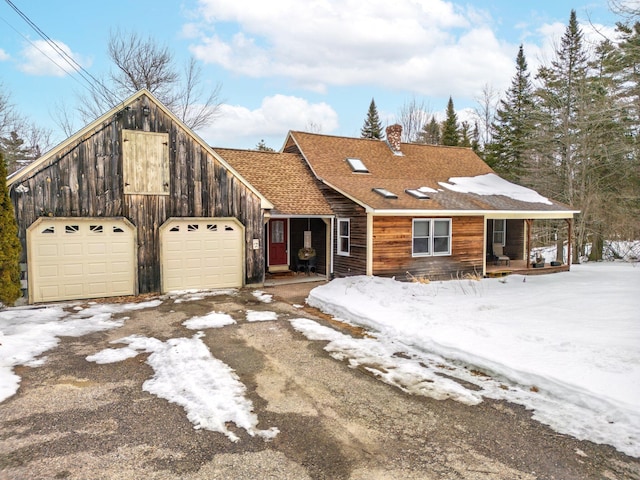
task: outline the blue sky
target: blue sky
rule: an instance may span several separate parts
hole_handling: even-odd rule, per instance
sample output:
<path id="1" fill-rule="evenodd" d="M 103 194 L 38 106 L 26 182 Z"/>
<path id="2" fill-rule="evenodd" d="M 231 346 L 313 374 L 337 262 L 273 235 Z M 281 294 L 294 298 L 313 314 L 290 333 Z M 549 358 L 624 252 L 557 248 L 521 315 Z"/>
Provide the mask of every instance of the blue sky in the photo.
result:
<path id="1" fill-rule="evenodd" d="M 564 31 L 571 9 L 575 9 L 587 39 L 598 38 L 591 25 L 610 36 L 617 19 L 608 9 L 606 0 L 547 1 L 477 0 L 468 2 L 431 0 L 185 0 L 178 2 L 151 0 L 111 0 L 108 4 L 75 0 L 12 0 L 35 24 L 97 78 L 110 69 L 105 51 L 110 30 L 134 31 L 169 46 L 181 66 L 191 55 L 197 59 L 211 88 L 221 82 L 222 113 L 213 125 L 198 132 L 210 144 L 221 147 L 254 148 L 262 138 L 267 145 L 279 150 L 288 130 L 312 129 L 328 134 L 358 137 L 371 99 L 375 99 L 383 124 L 393 124 L 403 104 L 414 98 L 426 106 L 430 113 L 443 112 L 450 95 L 461 118 L 468 116 L 487 87 L 503 93 L 513 76 L 517 48 L 522 42 L 532 74 L 541 60 L 551 58 L 553 47 Z M 43 127 L 52 128 L 55 143 L 64 139 L 52 113 L 62 104 L 73 108 L 84 88 L 75 76 L 66 74 L 33 48 L 40 38 L 5 1 L 0 0 L 0 83 L 23 114 Z M 83 126 L 78 118 L 76 128 Z"/>

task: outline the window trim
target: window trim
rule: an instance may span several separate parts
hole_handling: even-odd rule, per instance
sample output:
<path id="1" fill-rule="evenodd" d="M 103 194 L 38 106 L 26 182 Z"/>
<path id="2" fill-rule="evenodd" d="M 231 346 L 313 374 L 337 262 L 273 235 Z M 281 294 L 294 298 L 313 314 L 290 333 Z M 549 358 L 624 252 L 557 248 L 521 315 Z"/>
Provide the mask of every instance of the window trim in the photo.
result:
<path id="1" fill-rule="evenodd" d="M 412 235 L 411 239 L 412 253 L 412 257 L 452 256 L 452 218 L 412 218 Z M 426 236 L 415 237 L 415 225 L 420 222 L 428 222 L 429 226 L 429 235 L 425 237 Z M 415 252 L 415 238 L 428 238 L 428 252 Z M 446 252 L 436 252 L 434 247 L 436 238 L 448 238 L 448 248 Z M 441 235 L 436 237 L 435 232 L 435 226 L 436 222 L 444 222 L 448 223 L 448 235 L 445 237 Z"/>
<path id="2" fill-rule="evenodd" d="M 344 256 L 350 256 L 350 249 L 351 245 L 350 236 L 350 218 L 338 218 L 337 221 L 337 236 L 336 234 L 337 242 L 336 249 L 337 255 Z M 347 226 L 347 234 L 342 236 L 341 229 L 341 224 L 346 222 Z M 342 240 L 346 238 L 347 242 L 347 249 L 345 250 L 342 249 Z"/>

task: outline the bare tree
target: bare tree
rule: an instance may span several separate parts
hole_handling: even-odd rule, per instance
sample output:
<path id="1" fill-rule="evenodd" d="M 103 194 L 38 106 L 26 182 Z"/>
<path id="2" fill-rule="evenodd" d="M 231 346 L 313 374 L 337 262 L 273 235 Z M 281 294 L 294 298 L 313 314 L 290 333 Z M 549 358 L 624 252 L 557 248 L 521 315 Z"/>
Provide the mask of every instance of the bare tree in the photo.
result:
<path id="1" fill-rule="evenodd" d="M 431 117 L 431 110 L 424 100 L 418 100 L 415 96 L 406 101 L 400 108 L 398 116 L 398 122 L 402 127 L 402 141 L 409 143 L 419 141 L 421 132 Z"/>
<path id="2" fill-rule="evenodd" d="M 145 39 L 134 33 L 123 33 L 118 30 L 110 34 L 108 46 L 108 54 L 114 66 L 106 78 L 93 88 L 89 95 L 81 103 L 79 109 L 85 121 L 92 120 L 142 88 L 147 89 L 152 93 L 190 128 L 197 129 L 212 123 L 219 111 L 220 103 L 219 96 L 221 88 L 220 83 L 208 88 L 202 78 L 201 69 L 194 58 L 190 58 L 182 74 L 176 67 L 173 55 L 167 46 L 161 46 L 151 36 Z"/>
<path id="3" fill-rule="evenodd" d="M 0 83 L 0 135 L 6 134 L 10 131 L 15 129 L 14 127 L 19 117 L 15 108 L 11 101 L 11 97 L 9 93 L 5 88 L 3 84 Z"/>
<path id="4" fill-rule="evenodd" d="M 640 16 L 640 7 L 637 1 L 633 0 L 608 0 L 609 9 L 614 13 L 621 16 L 630 21 L 636 21 Z"/>
<path id="5" fill-rule="evenodd" d="M 479 141 L 482 147 L 489 144 L 492 139 L 492 126 L 494 122 L 497 109 L 500 99 L 500 93 L 489 84 L 484 84 L 480 97 L 476 98 L 477 106 L 474 110 L 475 115 L 477 119 L 477 124 L 479 128 Z"/>
<path id="6" fill-rule="evenodd" d="M 65 136 L 68 137 L 72 136 L 76 130 L 74 124 L 74 114 L 66 103 L 62 102 L 55 102 L 53 111 L 49 111 L 50 115 L 56 124 L 62 131 Z"/>

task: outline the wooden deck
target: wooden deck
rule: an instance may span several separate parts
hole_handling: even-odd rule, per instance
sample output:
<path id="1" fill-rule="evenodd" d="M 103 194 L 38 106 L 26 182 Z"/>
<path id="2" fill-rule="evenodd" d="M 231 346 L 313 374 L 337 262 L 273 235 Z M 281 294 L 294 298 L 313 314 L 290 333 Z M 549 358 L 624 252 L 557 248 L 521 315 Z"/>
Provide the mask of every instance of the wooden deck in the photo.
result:
<path id="1" fill-rule="evenodd" d="M 495 265 L 493 261 L 487 261 L 486 270 L 486 277 L 499 277 L 513 274 L 526 275 L 539 275 L 569 271 L 570 268 L 568 264 L 564 264 L 559 266 L 551 266 L 550 263 L 545 263 L 544 267 L 540 268 L 527 268 L 527 262 L 524 260 L 511 260 L 509 265 L 505 265 L 502 263 L 499 265 Z"/>

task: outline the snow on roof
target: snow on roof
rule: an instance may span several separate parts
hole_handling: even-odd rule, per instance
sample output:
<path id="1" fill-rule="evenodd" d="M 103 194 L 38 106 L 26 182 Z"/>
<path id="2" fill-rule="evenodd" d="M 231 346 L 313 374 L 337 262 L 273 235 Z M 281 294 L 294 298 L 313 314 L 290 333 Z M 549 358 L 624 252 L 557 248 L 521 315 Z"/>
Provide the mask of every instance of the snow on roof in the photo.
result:
<path id="1" fill-rule="evenodd" d="M 450 183 L 442 182 L 438 182 L 441 186 L 453 191 L 463 193 L 474 193 L 478 195 L 501 195 L 506 196 L 515 200 L 531 203 L 542 203 L 548 205 L 553 205 L 550 200 L 531 189 L 511 183 L 495 174 L 491 173 L 472 177 L 452 177 L 448 179 Z"/>

